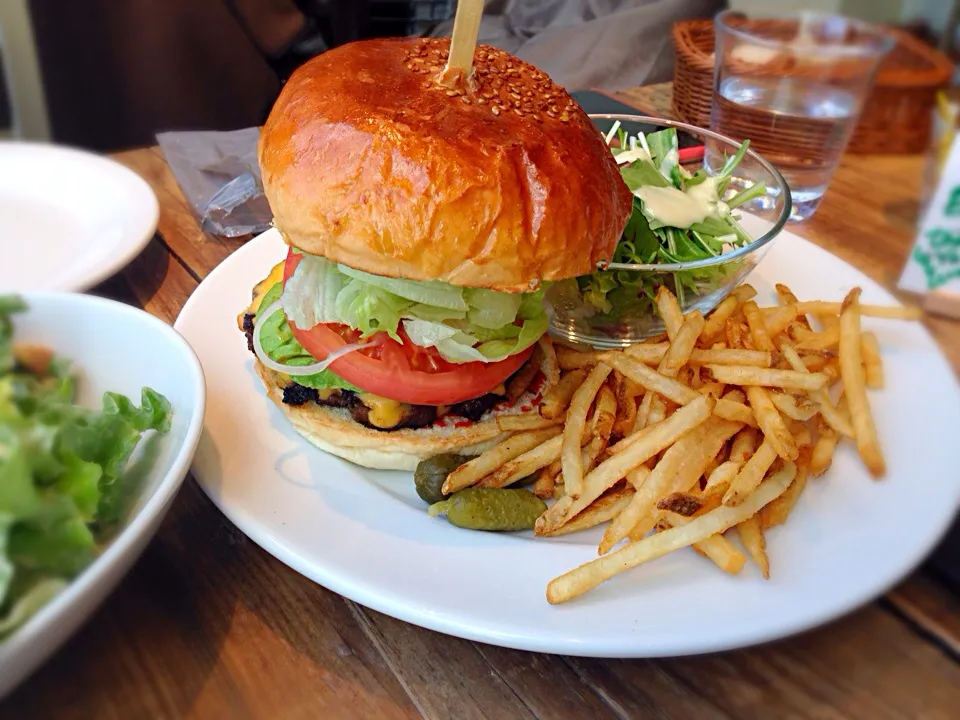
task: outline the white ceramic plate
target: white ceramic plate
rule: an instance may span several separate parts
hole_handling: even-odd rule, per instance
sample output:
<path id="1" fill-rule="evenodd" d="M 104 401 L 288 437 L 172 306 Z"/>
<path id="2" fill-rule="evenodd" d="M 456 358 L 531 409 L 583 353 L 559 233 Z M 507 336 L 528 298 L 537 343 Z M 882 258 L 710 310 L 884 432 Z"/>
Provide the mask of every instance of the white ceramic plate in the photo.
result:
<path id="1" fill-rule="evenodd" d="M 139 404 L 141 387 L 152 387 L 170 400 L 174 414 L 171 432 L 152 440 L 144 438 L 131 461 L 135 462 L 147 451 L 151 460 L 127 522 L 102 553 L 79 577 L 7 639 L 0 641 L 0 698 L 22 680 L 76 630 L 121 579 L 153 536 L 186 475 L 202 429 L 205 401 L 204 377 L 199 362 L 188 344 L 168 325 L 146 313 L 126 305 L 92 296 L 41 293 L 24 295 L 30 310 L 15 317 L 15 340 L 43 344 L 75 362 L 79 377 L 80 403 L 98 408 L 104 391 L 122 392 Z"/>
<path id="2" fill-rule="evenodd" d="M 243 532 L 290 567 L 321 584 L 364 605 L 412 623 L 457 636 L 522 649 L 581 655 L 625 657 L 664 656 L 714 651 L 772 640 L 823 623 L 876 597 L 915 567 L 944 533 L 960 502 L 960 391 L 949 367 L 922 325 L 868 320 L 883 347 L 888 388 L 871 394 L 889 465 L 889 476 L 879 483 L 870 479 L 848 443 L 840 451 L 828 476 L 812 481 L 787 525 L 769 531 L 772 580 L 764 581 L 753 566 L 737 577 L 725 576 L 691 551 L 681 551 L 614 579 L 576 601 L 553 607 L 543 597 L 549 579 L 596 556 L 597 534 L 576 535 L 554 540 L 466 531 L 427 516 L 413 489 L 411 473 L 369 471 L 325 454 L 302 440 L 265 396 L 234 318 L 248 303 L 252 288 L 286 252 L 276 232 L 267 232 L 227 259 L 204 281 L 185 306 L 176 325 L 196 350 L 208 378 L 208 412 L 193 470 L 207 494 Z M 888 294 L 852 267 L 796 236 L 784 233 L 751 279 L 765 302 L 774 302 L 773 283 L 785 282 L 806 299 L 840 299 L 853 284 L 863 286 L 865 302 L 894 303 Z M 711 608 L 711 625 L 692 622 L 707 602 Z"/>
<path id="3" fill-rule="evenodd" d="M 99 155 L 59 146 L 3 141 L 0 145 L 0 255 L 0 291 L 74 291 L 88 289 L 121 269 L 142 251 L 154 233 L 158 219 L 158 202 L 148 184 L 134 172 L 115 162 Z"/>

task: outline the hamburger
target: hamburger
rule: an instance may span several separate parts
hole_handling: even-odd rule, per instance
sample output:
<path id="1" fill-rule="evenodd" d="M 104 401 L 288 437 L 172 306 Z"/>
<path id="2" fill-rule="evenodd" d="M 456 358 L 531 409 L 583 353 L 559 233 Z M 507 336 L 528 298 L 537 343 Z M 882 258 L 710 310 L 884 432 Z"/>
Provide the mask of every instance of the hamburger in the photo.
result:
<path id="1" fill-rule="evenodd" d="M 262 130 L 258 149 L 264 192 L 274 214 L 274 225 L 289 247 L 287 256 L 254 291 L 253 303 L 238 318 L 267 393 L 302 435 L 321 449 L 370 468 L 411 469 L 422 459 L 444 452 L 477 453 L 503 438 L 498 416 L 537 411 L 538 401 L 559 375 L 541 297 L 546 283 L 589 273 L 611 258 L 634 201 L 600 133 L 571 97 L 539 70 L 496 48 L 478 46 L 470 78 L 444 73 L 449 47 L 447 39 L 378 39 L 349 44 L 315 57 L 290 75 Z"/>

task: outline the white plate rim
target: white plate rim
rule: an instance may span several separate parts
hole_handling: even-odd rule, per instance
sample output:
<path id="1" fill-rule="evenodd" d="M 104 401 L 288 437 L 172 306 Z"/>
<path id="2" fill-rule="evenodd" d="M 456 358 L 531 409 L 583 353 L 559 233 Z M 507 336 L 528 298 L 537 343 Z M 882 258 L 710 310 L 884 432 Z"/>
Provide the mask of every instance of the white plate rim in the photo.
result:
<path id="1" fill-rule="evenodd" d="M 309 562 L 258 523 L 255 512 L 225 502 L 194 467 L 194 472 L 200 486 L 221 511 L 248 537 L 292 569 L 331 590 L 372 609 L 425 628 L 472 640 L 525 650 L 598 657 L 662 657 L 699 654 L 750 646 L 797 634 L 832 621 L 882 595 L 918 566 L 929 554 L 947 531 L 960 505 L 960 484 L 954 486 L 952 512 L 942 514 L 936 523 L 928 526 L 924 542 L 916 544 L 909 560 L 833 605 L 829 612 L 797 620 L 773 630 L 743 634 L 736 640 L 715 640 L 705 639 L 668 648 L 609 643 L 602 646 L 573 643 L 567 638 L 559 643 L 551 638 L 521 637 L 499 634 L 487 628 L 472 627 L 439 614 L 425 612 L 409 600 L 398 599 L 395 591 L 376 587 L 376 580 L 346 577 Z M 886 297 L 885 303 L 899 304 L 895 298 L 857 269 L 812 243 L 790 233 L 783 234 L 802 244 L 804 251 L 829 255 L 853 273 L 851 281 L 868 287 Z M 205 302 L 205 290 L 202 283 L 182 309 L 175 326 L 181 330 L 185 318 L 194 312 L 193 308 Z M 952 370 L 927 329 L 921 326 L 919 330 L 936 351 L 937 362 L 956 380 Z M 231 256 L 217 267 L 204 282 L 210 287 L 231 270 Z M 254 239 L 234 254 L 243 253 L 252 243 L 276 241 L 276 230 L 271 230 Z"/>
<path id="2" fill-rule="evenodd" d="M 138 196 L 139 207 L 137 211 L 142 214 L 141 230 L 126 236 L 122 248 L 103 263 L 77 277 L 70 278 L 61 285 L 40 291 L 27 290 L 22 292 L 78 292 L 88 290 L 118 273 L 140 255 L 157 232 L 160 214 L 159 200 L 149 183 L 137 173 L 113 158 L 82 149 L 66 145 L 55 145 L 29 141 L 18 140 L 0 142 L 0 156 L 7 147 L 15 147 L 52 156 L 59 155 L 73 157 L 100 167 L 120 179 Z"/>

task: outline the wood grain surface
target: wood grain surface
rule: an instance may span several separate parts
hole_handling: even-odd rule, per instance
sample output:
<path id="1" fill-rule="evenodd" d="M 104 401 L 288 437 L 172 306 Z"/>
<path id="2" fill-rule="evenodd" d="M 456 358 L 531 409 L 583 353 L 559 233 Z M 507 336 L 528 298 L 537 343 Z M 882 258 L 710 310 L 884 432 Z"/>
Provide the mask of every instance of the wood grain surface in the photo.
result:
<path id="1" fill-rule="evenodd" d="M 440 635 L 363 608 L 307 580 L 267 554 L 233 527 L 188 478 L 159 534 L 135 568 L 94 617 L 54 658 L 0 705 L 0 717 L 23 718 L 458 718 L 865 718 L 956 718 L 960 707 L 960 597 L 922 570 L 882 599 L 830 625 L 797 637 L 747 650 L 700 657 L 641 661 L 584 659 L 509 650 Z M 816 217 L 792 229 L 850 262 L 890 288 L 908 252 L 917 213 L 922 158 L 847 156 Z M 202 232 L 158 149 L 122 153 L 118 159 L 147 178 L 161 200 L 159 234 L 136 262 L 95 291 L 139 306 L 170 323 L 201 279 L 244 241 L 216 239 Z M 925 322 L 960 373 L 960 324 L 930 317 Z M 650 113 L 663 114 L 669 110 L 669 87 L 628 90 L 619 97 Z"/>

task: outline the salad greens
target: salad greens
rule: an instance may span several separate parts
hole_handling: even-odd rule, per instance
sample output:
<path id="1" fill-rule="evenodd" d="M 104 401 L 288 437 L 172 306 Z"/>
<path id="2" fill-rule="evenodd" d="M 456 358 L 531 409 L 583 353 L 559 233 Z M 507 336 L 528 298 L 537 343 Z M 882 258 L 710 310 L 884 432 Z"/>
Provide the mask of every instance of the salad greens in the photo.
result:
<path id="1" fill-rule="evenodd" d="M 139 407 L 122 395 L 106 392 L 99 411 L 74 404 L 76 387 L 68 362 L 35 348 L 31 360 L 26 349 L 14 348 L 12 315 L 26 307 L 18 297 L 0 297 L 0 638 L 15 629 L 86 567 L 94 559 L 107 532 L 119 523 L 131 490 L 125 472 L 128 461 L 145 431 L 168 432 L 171 422 L 171 406 L 165 398 L 150 388 L 143 388 Z"/>
<path id="2" fill-rule="evenodd" d="M 495 362 L 520 352 L 532 345 L 547 331 L 548 321 L 542 302 L 543 291 L 519 294 L 472 288 L 463 288 L 438 281 L 415 281 L 377 276 L 335 264 L 319 256 L 304 255 L 283 289 L 272 288 L 260 307 L 267 309 L 279 293 L 286 316 L 299 327 L 312 327 L 319 323 L 342 323 L 359 330 L 364 338 L 382 331 L 399 341 L 401 331 L 414 343 L 423 347 L 435 347 L 443 358 L 452 363 Z M 300 347 L 291 345 L 284 331 L 289 328 L 278 310 L 264 326 L 261 336 L 262 347 L 271 359 L 289 364 L 310 364 L 299 360 Z M 328 382 L 325 371 L 317 376 L 298 377 L 298 382 Z M 296 363 L 280 359 L 281 354 L 289 355 Z"/>
<path id="3" fill-rule="evenodd" d="M 745 140 L 734 155 L 729 157 L 718 174 L 710 177 L 703 168 L 691 174 L 680 165 L 677 134 L 675 128 L 629 137 L 617 121 L 606 136 L 609 145 L 616 136 L 618 144 L 610 149 L 618 161 L 623 179 L 634 195 L 633 210 L 612 259 L 614 263 L 637 264 L 670 264 L 696 261 L 718 256 L 752 241 L 731 211 L 767 191 L 762 183 L 755 184 L 724 201 L 720 200 L 727 190 L 734 170 L 741 162 L 749 146 Z M 582 298 L 604 319 L 615 321 L 618 315 L 649 310 L 663 276 L 642 271 L 603 270 L 577 279 Z M 682 306 L 686 294 L 706 285 L 714 287 L 726 274 L 736 269 L 720 265 L 708 268 L 673 272 L 674 291 Z"/>

